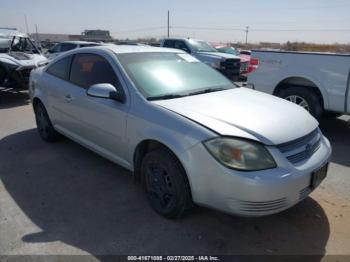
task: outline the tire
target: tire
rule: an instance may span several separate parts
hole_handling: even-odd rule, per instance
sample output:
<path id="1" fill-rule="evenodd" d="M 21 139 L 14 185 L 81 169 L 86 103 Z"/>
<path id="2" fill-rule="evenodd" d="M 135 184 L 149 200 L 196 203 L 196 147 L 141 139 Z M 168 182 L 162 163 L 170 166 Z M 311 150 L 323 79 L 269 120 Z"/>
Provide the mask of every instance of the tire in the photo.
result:
<path id="1" fill-rule="evenodd" d="M 159 214 L 167 218 L 178 218 L 182 216 L 186 210 L 192 207 L 192 202 L 189 184 L 184 170 L 178 159 L 169 150 L 161 148 L 147 153 L 142 161 L 141 168 L 141 174 L 147 197 L 152 208 Z"/>
<path id="2" fill-rule="evenodd" d="M 1 65 L 0 68 L 0 87 L 2 87 L 4 83 L 6 78 L 6 74 L 7 74 L 5 70 Z"/>
<path id="3" fill-rule="evenodd" d="M 59 140 L 62 136 L 55 130 L 50 120 L 47 112 L 43 104 L 39 102 L 35 105 L 34 109 L 37 128 L 39 134 L 42 139 L 47 142 L 55 142 Z"/>
<path id="4" fill-rule="evenodd" d="M 325 112 L 323 115 L 324 118 L 337 118 L 343 115 L 342 113 L 333 112 L 327 111 L 329 112 Z"/>
<path id="5" fill-rule="evenodd" d="M 322 116 L 323 112 L 323 108 L 321 100 L 317 94 L 308 88 L 306 87 L 302 87 L 292 86 L 294 87 L 289 87 L 285 89 L 280 90 L 278 94 L 277 95 L 282 98 L 290 101 L 304 107 L 310 114 L 316 118 L 318 120 L 320 120 Z M 305 105 L 304 101 L 308 104 L 305 107 L 302 105 Z"/>

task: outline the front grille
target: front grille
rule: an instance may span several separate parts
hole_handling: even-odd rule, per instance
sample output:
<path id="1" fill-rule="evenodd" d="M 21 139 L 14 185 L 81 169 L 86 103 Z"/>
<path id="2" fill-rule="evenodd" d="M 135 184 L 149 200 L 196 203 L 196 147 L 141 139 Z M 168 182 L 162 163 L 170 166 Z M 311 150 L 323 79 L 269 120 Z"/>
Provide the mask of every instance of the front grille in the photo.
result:
<path id="1" fill-rule="evenodd" d="M 259 212 L 267 212 L 279 210 L 285 208 L 287 205 L 287 199 L 285 198 L 275 200 L 271 201 L 256 202 L 248 201 L 240 201 L 240 210 L 244 212 L 250 212 L 254 213 Z"/>
<path id="2" fill-rule="evenodd" d="M 306 146 L 305 150 L 298 153 L 294 155 L 288 156 L 287 158 L 290 162 L 295 163 L 297 163 L 309 158 L 318 150 L 320 146 L 321 140 L 319 139 L 315 144 L 308 146 Z"/>
<path id="3" fill-rule="evenodd" d="M 237 70 L 237 69 L 239 70 L 241 66 L 240 60 L 234 59 L 228 59 L 222 62 L 221 63 L 221 67 L 225 69 L 232 70 Z"/>
<path id="4" fill-rule="evenodd" d="M 303 137 L 287 143 L 282 144 L 276 147 L 280 150 L 280 151 L 292 164 L 296 164 L 303 161 L 308 159 L 320 148 L 321 142 L 321 134 L 318 129 L 315 129 L 314 131 L 307 135 Z"/>

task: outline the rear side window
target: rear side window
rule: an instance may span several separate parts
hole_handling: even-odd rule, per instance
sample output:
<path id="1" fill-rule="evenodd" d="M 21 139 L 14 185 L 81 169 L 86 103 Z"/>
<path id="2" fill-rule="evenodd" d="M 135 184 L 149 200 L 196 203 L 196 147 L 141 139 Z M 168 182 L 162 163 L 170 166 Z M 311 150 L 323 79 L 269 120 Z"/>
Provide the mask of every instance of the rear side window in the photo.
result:
<path id="1" fill-rule="evenodd" d="M 61 44 L 56 44 L 53 48 L 52 46 L 51 52 L 54 53 L 60 52 L 61 48 Z"/>
<path id="2" fill-rule="evenodd" d="M 164 45 L 164 47 L 170 48 L 174 48 L 174 41 L 170 40 L 165 40 Z"/>
<path id="3" fill-rule="evenodd" d="M 60 78 L 64 80 L 68 80 L 69 78 L 69 70 L 72 56 L 68 56 L 59 60 L 53 64 L 49 66 L 46 72 L 56 77 Z"/>
<path id="4" fill-rule="evenodd" d="M 119 81 L 113 69 L 107 60 L 102 57 L 98 55 L 92 54 L 76 54 L 73 59 L 70 77 L 70 81 L 75 84 L 83 88 L 87 88 L 95 84 L 104 83 L 108 83 L 112 85 L 117 88 L 120 86 Z"/>
<path id="5" fill-rule="evenodd" d="M 61 52 L 65 52 L 76 48 L 77 46 L 76 44 L 68 43 L 63 43 L 61 47 L 61 51 L 60 49 Z"/>
<path id="6" fill-rule="evenodd" d="M 190 53 L 190 50 L 187 46 L 184 41 L 175 41 L 174 46 L 175 49 L 179 49 L 187 52 Z"/>
<path id="7" fill-rule="evenodd" d="M 80 44 L 80 48 L 87 47 L 99 46 L 97 45 L 99 44 Z"/>

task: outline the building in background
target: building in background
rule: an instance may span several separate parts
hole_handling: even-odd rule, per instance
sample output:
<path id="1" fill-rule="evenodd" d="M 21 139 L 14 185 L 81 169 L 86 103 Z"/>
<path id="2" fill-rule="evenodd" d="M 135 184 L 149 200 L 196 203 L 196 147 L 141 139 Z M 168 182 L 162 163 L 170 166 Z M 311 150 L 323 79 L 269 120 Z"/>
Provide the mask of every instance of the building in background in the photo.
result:
<path id="1" fill-rule="evenodd" d="M 109 42 L 113 41 L 113 38 L 111 36 L 109 31 L 107 30 L 84 30 L 86 31 L 82 32 L 81 39 L 83 41 L 103 42 Z"/>
<path id="2" fill-rule="evenodd" d="M 56 34 L 38 33 L 34 33 L 29 36 L 33 39 L 40 42 L 51 42 L 53 43 L 67 41 L 78 41 L 81 39 L 81 35 L 76 35 L 60 34 Z"/>

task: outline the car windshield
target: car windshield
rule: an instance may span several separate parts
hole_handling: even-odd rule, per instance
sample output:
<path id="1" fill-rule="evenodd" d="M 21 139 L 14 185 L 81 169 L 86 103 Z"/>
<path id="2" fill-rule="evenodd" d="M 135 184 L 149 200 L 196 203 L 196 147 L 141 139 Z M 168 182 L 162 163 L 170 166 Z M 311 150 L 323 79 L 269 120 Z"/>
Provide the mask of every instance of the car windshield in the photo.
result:
<path id="1" fill-rule="evenodd" d="M 240 55 L 240 52 L 237 50 L 231 47 L 224 47 L 220 48 L 217 48 L 217 49 L 219 52 L 226 53 L 238 56 Z"/>
<path id="2" fill-rule="evenodd" d="M 194 50 L 198 52 L 217 52 L 217 50 L 211 46 L 211 45 L 204 41 L 201 41 L 189 40 L 189 42 Z"/>
<path id="3" fill-rule="evenodd" d="M 215 70 L 208 66 L 200 62 L 195 58 L 188 54 L 180 53 L 169 53 L 162 52 L 158 53 L 134 53 L 118 54 L 117 57 L 129 76 L 136 86 L 145 97 L 150 100 L 165 99 L 169 99 L 178 97 L 210 92 L 219 91 L 225 89 L 230 89 L 235 87 L 232 82 Z"/>
<path id="4" fill-rule="evenodd" d="M 18 52 L 35 53 L 39 53 L 39 52 L 32 42 L 26 37 L 21 37 L 15 36 L 12 41 L 11 50 L 12 51 Z"/>

